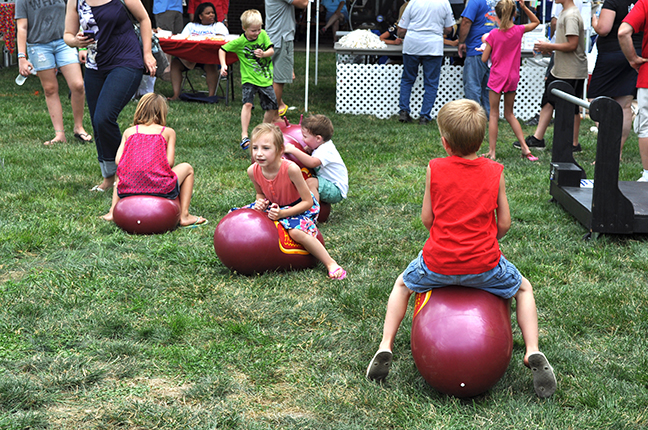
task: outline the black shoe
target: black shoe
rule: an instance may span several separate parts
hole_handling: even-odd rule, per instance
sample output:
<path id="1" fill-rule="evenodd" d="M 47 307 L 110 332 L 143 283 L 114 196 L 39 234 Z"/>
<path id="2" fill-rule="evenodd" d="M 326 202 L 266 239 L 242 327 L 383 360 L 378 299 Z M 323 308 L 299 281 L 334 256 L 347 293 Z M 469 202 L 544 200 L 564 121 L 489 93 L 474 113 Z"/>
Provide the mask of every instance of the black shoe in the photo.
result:
<path id="1" fill-rule="evenodd" d="M 528 136 L 525 140 L 526 143 L 529 148 L 535 148 L 540 150 L 544 150 L 546 148 L 544 139 L 538 139 L 534 137 L 536 136 L 530 135 L 532 136 Z M 513 143 L 514 148 L 521 149 L 521 146 L 518 140 Z"/>
<path id="2" fill-rule="evenodd" d="M 408 123 L 412 121 L 412 119 L 407 111 L 400 111 L 399 116 L 399 121 L 401 122 Z"/>
<path id="3" fill-rule="evenodd" d="M 427 118 L 423 116 L 421 116 L 419 120 L 419 125 L 421 126 L 425 126 L 429 124 L 430 120 Z"/>
<path id="4" fill-rule="evenodd" d="M 572 151 L 575 152 L 581 152 L 582 150 L 582 148 L 580 144 L 576 144 L 578 145 L 572 147 Z"/>
<path id="5" fill-rule="evenodd" d="M 537 126 L 539 121 L 539 114 L 536 114 L 534 117 L 526 121 L 525 124 L 531 126 Z"/>

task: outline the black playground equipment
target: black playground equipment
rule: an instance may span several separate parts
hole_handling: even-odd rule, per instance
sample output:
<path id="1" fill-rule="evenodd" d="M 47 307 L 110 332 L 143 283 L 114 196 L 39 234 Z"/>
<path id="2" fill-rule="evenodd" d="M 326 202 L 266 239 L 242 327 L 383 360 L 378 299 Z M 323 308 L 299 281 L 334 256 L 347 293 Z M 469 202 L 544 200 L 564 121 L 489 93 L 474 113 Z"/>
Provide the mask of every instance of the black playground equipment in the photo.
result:
<path id="1" fill-rule="evenodd" d="M 598 97 L 590 103 L 574 96 L 574 89 L 566 82 L 558 80 L 550 85 L 551 98 L 555 101 L 555 112 L 554 133 L 550 179 L 550 193 L 553 201 L 557 202 L 590 231 L 585 237 L 590 238 L 592 234 L 621 234 L 648 233 L 648 183 L 619 181 L 619 158 L 623 119 L 623 113 L 619 104 L 609 97 Z M 599 122 L 594 181 L 586 181 L 585 171 L 575 161 L 572 154 L 574 117 L 574 103 L 589 110 L 590 118 Z"/>

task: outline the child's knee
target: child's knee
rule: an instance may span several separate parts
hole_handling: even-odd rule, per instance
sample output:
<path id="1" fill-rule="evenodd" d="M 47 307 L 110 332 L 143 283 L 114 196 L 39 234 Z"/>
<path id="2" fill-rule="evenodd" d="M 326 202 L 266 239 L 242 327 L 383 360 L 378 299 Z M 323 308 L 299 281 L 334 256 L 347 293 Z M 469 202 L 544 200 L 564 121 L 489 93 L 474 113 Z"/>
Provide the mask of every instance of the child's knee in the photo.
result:
<path id="1" fill-rule="evenodd" d="M 406 292 L 410 295 L 414 293 L 415 292 L 408 288 L 404 281 L 403 277 L 403 273 L 401 273 L 397 278 L 394 285 L 393 289 L 396 290 L 400 290 L 404 292 Z"/>
<path id="2" fill-rule="evenodd" d="M 80 94 L 84 94 L 85 90 L 84 89 L 84 84 L 83 80 L 79 80 L 78 82 L 69 83 L 68 85 L 71 92 L 74 93 Z"/>
<path id="3" fill-rule="evenodd" d="M 533 288 L 530 282 L 524 277 L 522 277 L 522 281 L 517 294 L 516 295 L 516 296 L 522 293 L 523 294 L 533 294 Z"/>
<path id="4" fill-rule="evenodd" d="M 304 233 L 297 229 L 292 229 L 288 230 L 288 233 L 290 237 L 294 240 L 296 240 Z"/>
<path id="5" fill-rule="evenodd" d="M 194 170 L 192 166 L 188 163 L 181 163 L 182 167 L 185 171 L 187 176 L 193 175 L 194 174 Z"/>
<path id="6" fill-rule="evenodd" d="M 307 179 L 306 178 L 306 182 L 310 190 L 318 190 L 319 184 L 318 178 L 313 176 Z"/>

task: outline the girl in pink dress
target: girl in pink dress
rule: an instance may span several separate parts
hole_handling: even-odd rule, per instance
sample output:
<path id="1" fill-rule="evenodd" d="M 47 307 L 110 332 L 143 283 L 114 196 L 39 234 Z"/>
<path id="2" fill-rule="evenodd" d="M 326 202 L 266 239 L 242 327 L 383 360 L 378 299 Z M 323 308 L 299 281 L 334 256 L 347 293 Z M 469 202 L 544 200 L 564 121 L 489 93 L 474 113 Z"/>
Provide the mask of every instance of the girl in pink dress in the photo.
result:
<path id="1" fill-rule="evenodd" d="M 308 187 L 300 169 L 294 162 L 282 158 L 284 150 L 284 137 L 279 127 L 269 123 L 263 123 L 254 128 L 251 137 L 251 152 L 253 163 L 247 171 L 256 191 L 256 201 L 247 207 L 260 211 L 267 212 L 269 218 L 280 223 L 288 232 L 291 239 L 300 244 L 326 266 L 329 278 L 339 280 L 344 279 L 347 273 L 329 254 L 322 243 L 317 238 L 317 229 L 315 222 L 320 209 L 319 204 Z"/>
<path id="2" fill-rule="evenodd" d="M 482 61 L 486 63 L 490 57 L 492 64 L 488 83 L 490 108 L 489 127 L 489 152 L 485 156 L 495 160 L 498 131 L 499 109 L 501 95 L 504 94 L 504 116 L 511 126 L 521 146 L 522 156 L 530 161 L 538 161 L 537 157 L 533 156 L 527 145 L 520 125 L 513 113 L 513 106 L 520 77 L 519 75 L 521 54 L 521 45 L 523 34 L 536 28 L 540 21 L 527 7 L 523 2 L 519 2 L 521 8 L 529 18 L 531 22 L 525 25 L 514 25 L 513 21 L 515 16 L 516 6 L 513 0 L 500 0 L 495 7 L 496 14 L 500 21 L 500 28 L 492 30 L 485 39 L 486 45 L 482 54 Z"/>
<path id="3" fill-rule="evenodd" d="M 166 118 L 168 111 L 168 106 L 165 98 L 155 93 L 148 93 L 140 99 L 134 117 L 133 126 L 124 131 L 116 156 L 118 184 L 114 188 L 111 209 L 101 218 L 112 222 L 114 208 L 120 198 L 135 195 L 153 195 L 175 200 L 179 196 L 181 213 L 180 225 L 185 227 L 203 225 L 208 222 L 205 218 L 189 214 L 189 207 L 193 190 L 194 178 L 194 169 L 189 163 L 180 163 L 174 167 L 176 134 L 172 128 L 166 127 Z"/>

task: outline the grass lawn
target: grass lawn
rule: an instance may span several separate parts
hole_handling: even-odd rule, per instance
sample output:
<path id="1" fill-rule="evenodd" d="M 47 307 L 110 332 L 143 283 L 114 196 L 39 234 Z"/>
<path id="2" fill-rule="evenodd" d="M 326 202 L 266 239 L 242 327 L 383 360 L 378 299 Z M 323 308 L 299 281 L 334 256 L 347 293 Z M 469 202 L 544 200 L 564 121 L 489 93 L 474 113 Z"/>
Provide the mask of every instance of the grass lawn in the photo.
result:
<path id="1" fill-rule="evenodd" d="M 172 102 L 168 121 L 178 134 L 176 161 L 192 163 L 197 174 L 191 212 L 209 218 L 208 226 L 153 236 L 131 236 L 98 217 L 109 209 L 110 195 L 87 191 L 101 180 L 94 146 L 73 142 L 71 112 L 64 80 L 60 80 L 69 143 L 46 148 L 41 143 L 54 137 L 41 86 L 33 76 L 20 88 L 13 83 L 18 68 L 0 69 L 0 428 L 5 429 L 373 429 L 638 429 L 648 427 L 648 244 L 645 237 L 603 237 L 588 242 L 581 239 L 587 231 L 558 205 L 548 202 L 550 151 L 538 152 L 539 163 L 521 160 L 509 124 L 500 122 L 498 157 L 504 165 L 513 225 L 500 247 L 534 286 L 539 315 L 541 347 L 555 368 L 560 387 L 552 399 L 540 400 L 534 394 L 530 372 L 522 364 L 524 345 L 513 316 L 514 356 L 504 377 L 489 392 L 463 401 L 437 393 L 418 375 L 409 348 L 411 310 L 396 340 L 394 368 L 384 387 L 365 381 L 364 371 L 380 340 L 386 302 L 395 278 L 420 251 L 427 235 L 419 218 L 427 160 L 444 155 L 437 129 L 366 116 L 336 115 L 334 54 L 320 54 L 319 86 L 311 85 L 309 112 L 329 115 L 336 128 L 334 140 L 350 170 L 350 197 L 334 207 L 328 222 L 320 226 L 330 254 L 350 272 L 345 281 L 328 281 L 324 268 L 247 277 L 233 274 L 218 261 L 213 248 L 213 229 L 231 207 L 254 201 L 254 191 L 244 170 L 250 163 L 240 147 L 240 86 L 230 106 Z M 596 136 L 589 132 L 591 121 L 585 120 L 581 128 L 582 152 L 575 156 L 593 178 Z M 637 180 L 641 166 L 634 133 L 625 146 L 620 180 Z M 296 124 L 304 102 L 304 82 L 286 86 L 285 100 L 299 108 L 287 115 Z M 119 118 L 123 129 L 131 122 L 136 103 L 130 103 Z M 297 53 L 296 74 L 304 77 L 304 53 Z M 156 90 L 171 96 L 170 84 L 161 82 Z M 259 107 L 253 113 L 253 124 L 262 120 Z"/>

